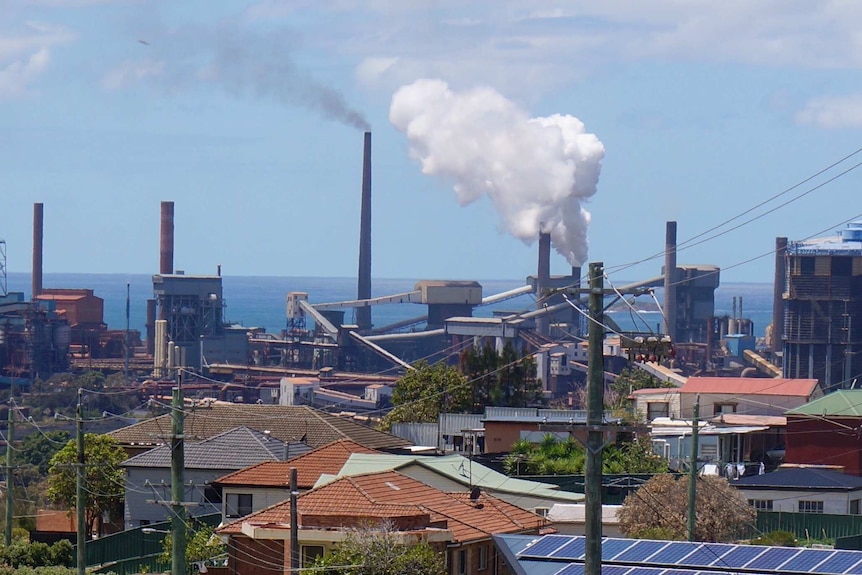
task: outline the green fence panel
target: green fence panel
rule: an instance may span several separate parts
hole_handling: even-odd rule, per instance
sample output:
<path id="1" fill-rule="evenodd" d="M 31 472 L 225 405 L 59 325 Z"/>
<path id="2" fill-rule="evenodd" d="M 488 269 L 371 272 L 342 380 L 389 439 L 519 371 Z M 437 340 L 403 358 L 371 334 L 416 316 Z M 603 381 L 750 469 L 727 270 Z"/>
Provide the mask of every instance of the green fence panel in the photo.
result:
<path id="1" fill-rule="evenodd" d="M 835 539 L 862 534 L 862 516 L 771 511 L 758 511 L 757 522 L 758 533 L 751 535 L 755 536 L 779 530 L 789 531 L 802 541 L 809 539 L 819 540 L 826 539 Z"/>

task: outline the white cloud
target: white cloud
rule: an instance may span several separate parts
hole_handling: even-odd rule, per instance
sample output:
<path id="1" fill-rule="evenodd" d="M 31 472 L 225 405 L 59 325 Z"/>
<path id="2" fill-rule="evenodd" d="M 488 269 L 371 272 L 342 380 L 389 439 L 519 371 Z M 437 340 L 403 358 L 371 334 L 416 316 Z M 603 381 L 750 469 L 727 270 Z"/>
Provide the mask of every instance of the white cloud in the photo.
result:
<path id="1" fill-rule="evenodd" d="M 0 30 L 0 99 L 20 98 L 25 96 L 30 88 L 47 68 L 51 58 L 51 49 L 55 46 L 72 41 L 76 37 L 69 29 L 39 22 L 27 21 L 16 31 Z"/>
<path id="2" fill-rule="evenodd" d="M 140 60 L 128 60 L 121 63 L 108 72 L 102 77 L 101 82 L 102 87 L 109 90 L 114 90 L 126 87 L 145 79 L 160 76 L 164 71 L 164 63 L 160 61 L 151 59 L 144 59 Z"/>
<path id="3" fill-rule="evenodd" d="M 50 59 L 49 51 L 43 48 L 29 56 L 26 60 L 20 59 L 14 61 L 0 69 L 0 99 L 17 98 L 25 95 L 27 88 L 46 67 Z"/>
<path id="4" fill-rule="evenodd" d="M 813 100 L 808 103 L 805 108 L 796 114 L 796 122 L 805 125 L 811 125 L 827 129 L 850 128 L 857 128 L 862 127 L 862 93 L 841 97 L 826 97 Z"/>

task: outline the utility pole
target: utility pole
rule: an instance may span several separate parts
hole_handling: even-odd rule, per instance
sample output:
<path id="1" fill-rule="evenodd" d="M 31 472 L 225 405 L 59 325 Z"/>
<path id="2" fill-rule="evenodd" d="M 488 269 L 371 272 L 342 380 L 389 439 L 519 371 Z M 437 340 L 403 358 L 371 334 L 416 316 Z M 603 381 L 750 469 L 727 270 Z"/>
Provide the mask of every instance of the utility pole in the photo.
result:
<path id="1" fill-rule="evenodd" d="M 291 466 L 290 471 L 290 573 L 297 573 L 300 567 L 299 554 L 298 529 L 298 482 L 297 469 Z"/>
<path id="2" fill-rule="evenodd" d="M 171 522 L 172 566 L 171 575 L 186 575 L 186 528 L 184 498 L 184 402 L 182 390 L 182 372 L 177 368 L 176 379 L 177 384 L 172 391 L 171 473 Z"/>
<path id="3" fill-rule="evenodd" d="M 14 509 L 12 467 L 13 459 L 12 444 L 14 440 L 14 413 L 13 411 L 14 401 L 10 394 L 8 409 L 6 441 L 6 491 L 5 500 L 6 504 L 5 519 L 5 546 L 10 546 L 12 542 L 13 514 Z"/>
<path id="4" fill-rule="evenodd" d="M 601 501 L 602 467 L 604 396 L 603 343 L 605 334 L 604 321 L 604 311 L 603 264 L 599 262 L 589 264 L 589 304 L 590 320 L 588 328 L 588 338 L 589 352 L 587 382 L 587 435 L 585 477 L 585 575 L 601 575 L 602 567 L 601 542 L 602 534 L 602 512 Z"/>
<path id="5" fill-rule="evenodd" d="M 692 442 L 690 460 L 690 474 L 688 496 L 688 507 L 687 528 L 689 541 L 695 541 L 696 513 L 696 490 L 697 470 L 698 444 L 700 400 L 700 396 L 698 395 L 693 409 L 692 432 Z"/>
<path id="6" fill-rule="evenodd" d="M 86 556 L 85 552 L 86 540 L 86 525 L 85 508 L 86 504 L 85 493 L 85 440 L 83 423 L 83 409 L 82 402 L 83 388 L 78 388 L 78 399 L 76 411 L 76 437 L 77 449 L 76 482 L 76 514 L 77 540 L 76 553 L 77 575 L 86 575 Z"/>

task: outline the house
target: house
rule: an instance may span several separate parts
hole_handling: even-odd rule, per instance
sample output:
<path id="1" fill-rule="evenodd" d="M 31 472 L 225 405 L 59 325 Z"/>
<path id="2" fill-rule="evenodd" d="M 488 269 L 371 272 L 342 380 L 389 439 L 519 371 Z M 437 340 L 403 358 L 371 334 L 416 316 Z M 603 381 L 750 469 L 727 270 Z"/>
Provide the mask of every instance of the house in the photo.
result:
<path id="1" fill-rule="evenodd" d="M 781 467 L 777 472 L 740 478 L 729 483 L 741 492 L 748 501 L 758 510 L 808 513 L 845 514 L 858 515 L 862 514 L 862 477 L 847 474 L 837 470 L 801 466 Z"/>
<path id="2" fill-rule="evenodd" d="M 585 535 L 586 511 L 586 504 L 555 503 L 550 509 L 546 517 L 549 521 L 551 526 L 560 534 Z M 619 527 L 618 513 L 622 505 L 601 505 L 602 514 L 601 523 L 603 537 L 622 537 L 623 535 Z"/>
<path id="3" fill-rule="evenodd" d="M 493 548 L 492 536 L 505 533 L 538 533 L 548 522 L 543 518 L 479 491 L 448 493 L 395 471 L 375 473 L 341 478 L 299 496 L 297 501 L 298 539 L 300 549 L 301 567 L 308 567 L 316 557 L 327 553 L 357 527 L 385 521 L 405 543 L 423 539 L 445 556 L 447 572 L 456 575 L 506 574 L 506 570 Z M 235 521 L 218 529 L 217 534 L 228 540 L 230 572 L 248 575 L 282 575 L 286 570 L 286 558 L 290 558 L 290 502 L 286 501 Z"/>
<path id="4" fill-rule="evenodd" d="M 261 432 L 268 432 L 271 437 L 287 442 L 296 442 L 303 438 L 313 449 L 343 438 L 350 439 L 369 448 L 385 450 L 396 450 L 411 445 L 408 441 L 368 427 L 350 419 L 338 417 L 307 406 L 289 406 L 283 405 L 206 403 L 185 409 L 185 437 L 203 440 L 239 426 L 246 426 Z M 131 456 L 164 443 L 164 438 L 171 428 L 170 413 L 108 433 L 122 445 Z"/>
<path id="5" fill-rule="evenodd" d="M 787 432 L 785 462 L 797 464 L 825 464 L 843 466 L 845 473 L 862 476 L 862 451 L 859 447 L 862 424 L 862 390 L 851 389 L 836 391 L 787 412 Z"/>
<path id="6" fill-rule="evenodd" d="M 693 417 L 694 405 L 700 400 L 699 417 L 705 419 L 729 413 L 744 415 L 767 415 L 783 416 L 787 410 L 795 409 L 823 395 L 816 379 L 757 378 L 735 377 L 689 377 L 681 388 L 640 390 L 633 392 L 634 410 L 639 419 L 651 421 L 657 417 L 688 419 Z"/>
<path id="7" fill-rule="evenodd" d="M 469 491 L 476 488 L 518 507 L 545 516 L 553 505 L 559 503 L 581 503 L 584 499 L 583 494 L 560 490 L 556 485 L 510 477 L 458 454 L 438 456 L 406 455 L 394 455 L 379 453 L 353 453 L 336 477 L 352 476 L 388 470 L 393 470 L 446 492 Z M 335 478 L 323 475 L 318 483 L 319 487 Z"/>
<path id="8" fill-rule="evenodd" d="M 503 453 L 511 451 L 511 447 L 517 442 L 524 439 L 537 443 L 541 442 L 545 435 L 552 434 L 564 440 L 571 437 L 585 441 L 587 435 L 586 426 L 587 410 L 565 410 L 530 408 L 498 407 L 487 407 L 481 421 L 484 427 L 485 453 Z M 613 423 L 619 420 L 610 412 L 604 412 L 604 422 Z"/>
<path id="9" fill-rule="evenodd" d="M 353 453 L 382 453 L 347 439 L 342 439 L 285 461 L 265 461 L 216 479 L 213 483 L 222 493 L 222 519 L 224 523 L 234 519 L 248 515 L 285 500 L 290 497 L 290 470 L 294 467 L 297 471 L 297 486 L 299 491 L 307 491 L 314 487 L 322 475 L 336 475 Z"/>
<path id="10" fill-rule="evenodd" d="M 263 461 L 278 461 L 285 456 L 285 443 L 268 435 L 246 427 L 239 427 L 199 442 L 184 442 L 184 467 L 185 501 L 191 504 L 186 511 L 195 516 L 221 512 L 221 494 L 212 484 L 213 480 L 226 474 Z M 130 528 L 166 520 L 169 516 L 169 510 L 166 504 L 171 501 L 171 446 L 161 446 L 130 458 L 121 464 L 126 473 L 125 486 L 125 528 Z"/>

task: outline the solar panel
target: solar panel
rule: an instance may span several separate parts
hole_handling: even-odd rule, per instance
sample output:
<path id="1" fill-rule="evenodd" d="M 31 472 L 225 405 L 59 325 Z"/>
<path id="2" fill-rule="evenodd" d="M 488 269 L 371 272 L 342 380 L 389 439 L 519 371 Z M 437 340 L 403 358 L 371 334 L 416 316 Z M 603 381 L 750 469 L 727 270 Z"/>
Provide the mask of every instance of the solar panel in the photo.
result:
<path id="1" fill-rule="evenodd" d="M 531 545 L 525 548 L 518 556 L 544 558 L 570 541 L 572 537 L 557 535 L 546 535 Z"/>
<path id="2" fill-rule="evenodd" d="M 764 548 L 759 546 L 738 546 L 724 554 L 721 558 L 720 566 L 732 569 L 739 568 L 747 564 L 759 555 L 764 553 Z"/>
<path id="3" fill-rule="evenodd" d="M 797 548 L 778 547 L 768 549 L 744 566 L 747 569 L 757 569 L 778 570 L 780 566 L 796 555 L 800 553 L 801 550 Z"/>
<path id="4" fill-rule="evenodd" d="M 851 567 L 862 560 L 862 553 L 850 551 L 834 551 L 832 555 L 817 568 L 817 573 L 845 573 Z"/>
<path id="5" fill-rule="evenodd" d="M 800 554 L 792 559 L 784 568 L 786 570 L 798 571 L 802 572 L 809 571 L 829 557 L 834 554 L 834 550 L 830 549 L 826 550 L 822 549 L 804 549 Z"/>
<path id="6" fill-rule="evenodd" d="M 602 558 L 606 561 L 632 546 L 637 542 L 637 540 L 625 539 L 608 538 L 602 541 Z"/>
<path id="7" fill-rule="evenodd" d="M 659 541 L 642 540 L 613 557 L 605 558 L 606 561 L 622 562 L 624 561 L 643 562 L 649 557 L 667 545 L 667 542 Z"/>
<path id="8" fill-rule="evenodd" d="M 583 564 L 578 563 L 574 563 L 568 565 L 556 573 L 555 575 L 584 575 L 585 567 Z"/>
<path id="9" fill-rule="evenodd" d="M 719 567 L 723 567 L 726 565 L 719 559 L 725 554 L 736 547 L 728 544 L 708 543 L 704 543 L 699 545 L 688 555 L 680 559 L 677 564 L 681 565 L 698 566 L 708 566 L 713 565 Z"/>
<path id="10" fill-rule="evenodd" d="M 550 557 L 566 559 L 581 559 L 584 557 L 586 544 L 586 539 L 578 537 L 572 540 L 561 548 L 554 551 L 549 554 Z"/>
<path id="11" fill-rule="evenodd" d="M 846 574 L 849 575 L 858 575 L 862 574 L 862 562 L 858 562 L 843 572 Z"/>
<path id="12" fill-rule="evenodd" d="M 649 563 L 668 565 L 674 565 L 678 564 L 679 560 L 688 555 L 700 545 L 698 543 L 686 542 L 671 542 L 655 554 L 649 557 Z"/>

